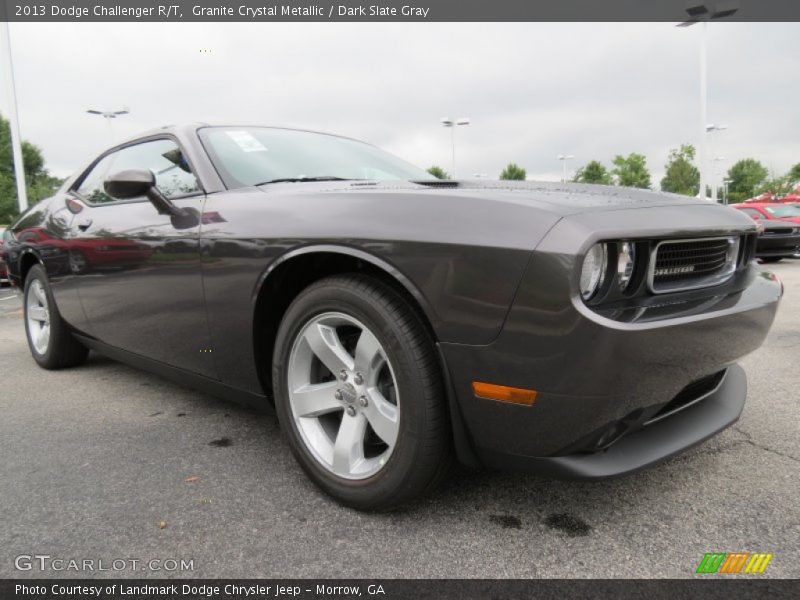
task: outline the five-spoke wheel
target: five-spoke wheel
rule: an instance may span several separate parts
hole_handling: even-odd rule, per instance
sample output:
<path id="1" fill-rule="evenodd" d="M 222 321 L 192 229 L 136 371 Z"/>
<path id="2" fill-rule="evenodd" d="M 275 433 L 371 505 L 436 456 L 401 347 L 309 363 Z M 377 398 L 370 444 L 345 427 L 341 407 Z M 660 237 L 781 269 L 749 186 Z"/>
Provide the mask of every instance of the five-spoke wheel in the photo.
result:
<path id="1" fill-rule="evenodd" d="M 297 337 L 293 346 L 288 366 L 289 396 L 293 416 L 305 443 L 319 462 L 338 476 L 350 479 L 362 479 L 373 475 L 383 467 L 391 454 L 398 436 L 400 411 L 397 383 L 385 351 L 373 332 L 353 317 L 337 312 L 318 315 L 308 322 Z"/>
<path id="2" fill-rule="evenodd" d="M 37 263 L 29 269 L 25 279 L 23 307 L 27 337 L 30 351 L 35 361 L 44 368 L 53 369 L 77 365 L 86 359 L 88 350 L 75 339 L 65 322 L 61 318 L 50 288 L 50 284 L 43 266 Z"/>
<path id="3" fill-rule="evenodd" d="M 364 509 L 387 509 L 399 505 L 434 485 L 445 475 L 450 462 L 450 440 L 445 402 L 432 341 L 419 315 L 397 291 L 377 280 L 361 275 L 343 275 L 320 280 L 303 291 L 286 311 L 278 332 L 273 363 L 273 387 L 277 412 L 296 458 L 316 483 L 345 504 Z"/>
<path id="4" fill-rule="evenodd" d="M 48 299 L 41 281 L 36 279 L 31 282 L 26 299 L 26 307 L 27 331 L 30 343 L 40 355 L 44 355 L 48 350 L 50 338 L 50 315 Z"/>

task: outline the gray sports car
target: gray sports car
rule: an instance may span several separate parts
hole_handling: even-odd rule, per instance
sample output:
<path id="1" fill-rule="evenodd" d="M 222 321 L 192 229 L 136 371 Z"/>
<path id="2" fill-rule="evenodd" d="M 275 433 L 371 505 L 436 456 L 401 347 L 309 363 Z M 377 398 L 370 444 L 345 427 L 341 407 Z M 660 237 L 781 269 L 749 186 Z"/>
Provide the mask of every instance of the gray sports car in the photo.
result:
<path id="1" fill-rule="evenodd" d="M 299 464 L 320 487 L 344 503 L 362 509 L 389 509 L 420 495 L 443 478 L 454 455 L 465 464 L 531 470 L 560 477 L 594 479 L 627 474 L 667 458 L 718 433 L 738 419 L 746 398 L 746 376 L 736 361 L 763 343 L 782 294 L 782 284 L 755 264 L 756 224 L 733 209 L 689 198 L 618 187 L 440 180 L 372 146 L 342 137 L 292 129 L 196 125 L 162 128 L 107 150 L 12 225 L 5 248 L 12 283 L 24 290 L 25 324 L 32 357 L 45 369 L 76 366 L 93 350 L 229 398 L 262 407 L 273 405 Z"/>

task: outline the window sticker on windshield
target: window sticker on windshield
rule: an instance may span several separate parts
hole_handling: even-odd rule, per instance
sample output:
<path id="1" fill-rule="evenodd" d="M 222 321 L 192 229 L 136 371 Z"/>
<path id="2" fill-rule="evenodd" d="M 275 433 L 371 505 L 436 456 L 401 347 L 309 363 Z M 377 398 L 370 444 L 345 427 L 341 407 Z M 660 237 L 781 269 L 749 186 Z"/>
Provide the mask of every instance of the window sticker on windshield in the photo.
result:
<path id="1" fill-rule="evenodd" d="M 240 148 L 243 152 L 257 152 L 261 151 L 266 152 L 267 148 L 252 135 L 246 131 L 226 131 L 226 133 Z"/>

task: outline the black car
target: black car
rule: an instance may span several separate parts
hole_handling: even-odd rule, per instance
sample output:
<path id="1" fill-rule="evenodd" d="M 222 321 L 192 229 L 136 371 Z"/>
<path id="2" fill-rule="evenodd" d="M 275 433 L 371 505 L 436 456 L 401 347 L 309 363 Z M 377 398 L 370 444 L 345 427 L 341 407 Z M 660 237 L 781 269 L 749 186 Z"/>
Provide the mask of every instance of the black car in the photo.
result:
<path id="1" fill-rule="evenodd" d="M 49 369 L 79 365 L 91 349 L 234 400 L 275 409 L 298 462 L 320 487 L 348 505 L 364 509 L 391 509 L 431 488 L 446 475 L 453 454 L 465 464 L 526 469 L 559 477 L 595 479 L 625 474 L 654 464 L 712 436 L 738 420 L 746 398 L 746 376 L 736 360 L 759 347 L 771 326 L 782 292 L 781 283 L 755 265 L 756 231 L 753 221 L 733 209 L 683 197 L 625 188 L 566 184 L 442 181 L 368 144 L 331 135 L 280 128 L 189 126 L 164 128 L 109 149 L 66 182 L 56 195 L 29 210 L 12 225 L 14 235 L 7 249 L 12 282 L 24 289 L 25 325 L 33 358 Z M 90 247 L 106 260 L 73 261 L 74 249 Z M 46 232 L 35 239 L 15 235 L 27 229 Z"/>
<path id="2" fill-rule="evenodd" d="M 777 262 L 784 258 L 800 257 L 800 225 L 787 221 L 762 219 L 758 223 L 760 224 L 755 256 L 765 262 Z"/>

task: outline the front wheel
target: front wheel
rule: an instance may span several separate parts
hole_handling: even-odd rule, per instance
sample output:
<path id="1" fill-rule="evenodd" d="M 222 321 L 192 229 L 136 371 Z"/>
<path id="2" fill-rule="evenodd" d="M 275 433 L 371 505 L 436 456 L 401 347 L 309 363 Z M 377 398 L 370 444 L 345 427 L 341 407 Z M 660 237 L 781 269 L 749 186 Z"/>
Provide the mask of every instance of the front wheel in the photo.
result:
<path id="1" fill-rule="evenodd" d="M 42 368 L 55 369 L 78 365 L 86 359 L 88 350 L 74 338 L 59 314 L 44 268 L 39 264 L 32 266 L 26 277 L 24 289 L 24 319 L 29 348 L 34 359 Z"/>
<path id="2" fill-rule="evenodd" d="M 444 477 L 450 462 L 450 437 L 441 376 L 432 340 L 419 316 L 395 290 L 375 279 L 359 275 L 327 277 L 304 290 L 287 310 L 278 332 L 273 364 L 273 386 L 278 416 L 297 460 L 315 483 L 344 504 L 363 510 L 389 510 L 429 490 Z"/>

